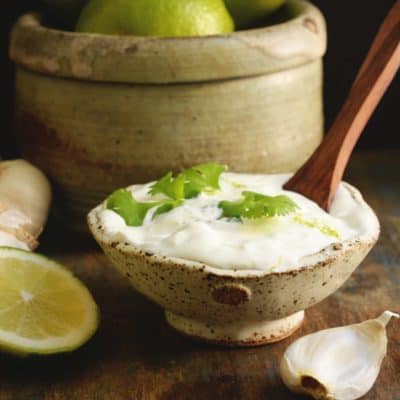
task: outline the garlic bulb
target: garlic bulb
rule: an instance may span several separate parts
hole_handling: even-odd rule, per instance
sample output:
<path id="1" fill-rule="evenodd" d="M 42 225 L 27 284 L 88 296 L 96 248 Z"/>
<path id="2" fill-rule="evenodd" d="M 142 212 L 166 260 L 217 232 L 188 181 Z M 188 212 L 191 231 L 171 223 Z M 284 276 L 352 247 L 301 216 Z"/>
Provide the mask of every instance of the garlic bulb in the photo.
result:
<path id="1" fill-rule="evenodd" d="M 387 340 L 385 327 L 392 317 L 400 318 L 399 315 L 386 310 L 380 317 L 357 324 L 324 330 L 302 337 L 291 344 L 285 352 L 280 365 L 280 371 L 283 382 L 294 392 L 310 395 L 319 400 L 327 399 L 344 400 L 352 400 L 360 398 L 370 390 L 378 376 L 382 360 L 386 354 Z"/>
<path id="2" fill-rule="evenodd" d="M 47 219 L 51 198 L 51 190 L 49 182 L 42 172 L 29 163 L 23 160 L 0 161 L 0 246 L 7 246 L 16 247 L 28 250 L 32 250 L 38 246 L 37 239 L 41 232 Z"/>

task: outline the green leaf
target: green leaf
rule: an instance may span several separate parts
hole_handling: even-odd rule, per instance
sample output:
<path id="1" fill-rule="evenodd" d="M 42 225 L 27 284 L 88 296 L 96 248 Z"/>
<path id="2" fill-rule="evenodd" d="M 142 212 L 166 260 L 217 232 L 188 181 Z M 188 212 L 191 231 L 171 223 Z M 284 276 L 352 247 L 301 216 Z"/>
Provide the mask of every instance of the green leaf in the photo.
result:
<path id="1" fill-rule="evenodd" d="M 136 201 L 131 192 L 125 189 L 118 190 L 111 194 L 107 200 L 107 208 L 113 210 L 121 216 L 129 226 L 141 226 L 149 210 L 154 207 L 158 207 L 153 215 L 153 219 L 158 216 L 168 212 L 181 205 L 185 198 L 191 198 L 199 195 L 202 191 L 219 189 L 219 180 L 221 173 L 225 171 L 227 167 L 217 164 L 212 163 L 208 164 L 203 164 L 193 167 L 182 172 L 175 178 L 171 171 L 150 187 L 149 193 L 153 195 L 160 194 L 166 195 L 169 199 L 156 202 L 151 202 L 145 203 Z"/>
<path id="2" fill-rule="evenodd" d="M 128 226 L 141 226 L 148 211 L 150 209 L 160 204 L 156 202 L 146 203 L 142 203 L 135 200 L 131 192 L 125 189 L 119 189 L 114 192 L 109 196 L 107 200 L 106 207 L 120 215 L 125 221 Z"/>
<path id="3" fill-rule="evenodd" d="M 154 184 L 151 186 L 150 191 L 151 195 L 160 194 L 164 194 L 169 197 L 176 200 L 183 199 L 185 194 L 184 186 L 185 180 L 184 176 L 179 175 L 178 177 L 174 178 L 172 172 L 168 172 L 167 174 Z"/>
<path id="4" fill-rule="evenodd" d="M 177 200 L 193 198 L 197 196 L 204 191 L 215 190 L 220 189 L 219 184 L 220 175 L 227 169 L 226 166 L 214 163 L 209 163 L 207 164 L 202 164 L 185 170 L 176 177 L 174 177 L 171 171 L 151 186 L 150 191 L 151 195 L 159 194 L 163 194 L 173 199 Z"/>
<path id="5" fill-rule="evenodd" d="M 133 196 L 131 192 L 125 189 L 119 189 L 110 195 L 107 200 L 106 207 L 120 215 L 128 226 L 141 226 L 149 210 L 154 207 L 158 207 L 153 215 L 153 219 L 157 216 L 170 211 L 182 204 L 182 200 L 164 200 L 157 202 L 138 202 Z"/>
<path id="6" fill-rule="evenodd" d="M 199 174 L 200 174 L 209 187 L 215 189 L 220 189 L 219 183 L 220 175 L 227 170 L 227 167 L 228 166 L 214 163 L 207 163 L 205 164 L 198 165 L 192 168 L 194 170 Z"/>
<path id="7" fill-rule="evenodd" d="M 282 216 L 287 215 L 293 212 L 298 208 L 294 201 L 285 195 L 269 196 L 254 192 L 248 191 L 242 192 L 243 199 L 235 202 L 225 201 L 220 201 L 219 206 L 223 211 L 223 217 L 230 218 L 237 218 L 256 219 L 266 217 Z"/>
<path id="8" fill-rule="evenodd" d="M 168 200 L 164 202 L 163 203 L 163 204 L 159 206 L 155 212 L 154 213 L 152 218 L 154 219 L 157 216 L 166 213 L 179 206 L 182 204 L 183 200 L 174 200 L 168 201 Z"/>
<path id="9" fill-rule="evenodd" d="M 214 163 L 208 163 L 195 166 L 182 172 L 182 174 L 185 178 L 185 198 L 190 198 L 197 197 L 201 192 L 217 190 L 220 188 L 219 183 L 220 176 L 223 172 L 227 170 L 226 166 Z"/>
<path id="10" fill-rule="evenodd" d="M 316 220 L 308 220 L 299 215 L 294 216 L 294 221 L 300 224 L 304 225 L 308 227 L 317 229 L 322 233 L 328 236 L 334 237 L 340 240 L 340 236 L 339 232 L 327 225 L 320 222 Z"/>

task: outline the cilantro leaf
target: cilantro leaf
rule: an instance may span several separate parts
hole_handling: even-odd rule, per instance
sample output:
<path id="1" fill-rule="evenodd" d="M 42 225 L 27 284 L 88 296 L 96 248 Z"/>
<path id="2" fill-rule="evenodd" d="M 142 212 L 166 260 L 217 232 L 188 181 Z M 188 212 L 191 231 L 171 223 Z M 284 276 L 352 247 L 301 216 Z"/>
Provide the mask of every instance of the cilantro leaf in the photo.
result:
<path id="1" fill-rule="evenodd" d="M 149 193 L 153 195 L 160 194 L 166 195 L 169 199 L 153 202 L 138 202 L 133 196 L 131 192 L 125 189 L 118 190 L 111 194 L 107 200 L 106 207 L 118 213 L 125 221 L 128 226 L 140 226 L 142 225 L 148 211 L 153 207 L 157 207 L 153 215 L 153 219 L 158 216 L 168 212 L 181 205 L 184 199 L 195 197 L 205 190 L 219 189 L 219 180 L 221 173 L 225 171 L 227 167 L 213 163 L 208 164 L 202 164 L 185 170 L 176 177 L 173 176 L 172 172 L 169 172 L 150 187 Z"/>
<path id="2" fill-rule="evenodd" d="M 223 210 L 223 217 L 230 218 L 237 218 L 256 219 L 266 217 L 282 216 L 287 215 L 295 211 L 298 207 L 295 202 L 285 195 L 269 196 L 254 192 L 248 191 L 242 192 L 243 199 L 234 202 L 228 201 L 221 201 L 218 206 Z"/>
<path id="3" fill-rule="evenodd" d="M 203 191 L 219 189 L 219 183 L 220 175 L 227 169 L 226 166 L 214 163 L 210 163 L 206 164 L 202 164 L 182 171 L 178 176 L 173 177 L 172 171 L 168 173 L 158 181 L 151 186 L 150 191 L 151 195 L 159 194 L 163 194 L 173 199 L 177 200 L 193 198 L 197 196 Z"/>
<path id="4" fill-rule="evenodd" d="M 192 198 L 198 196 L 201 192 L 209 190 L 217 190 L 220 188 L 219 183 L 219 179 L 221 174 L 226 171 L 227 167 L 223 165 L 213 163 L 204 164 L 198 165 L 186 170 L 181 173 L 185 178 L 185 198 Z"/>
<path id="5" fill-rule="evenodd" d="M 184 198 L 185 193 L 184 186 L 185 180 L 184 176 L 179 175 L 178 177 L 174 178 L 172 172 L 168 172 L 165 176 L 151 186 L 150 191 L 151 195 L 160 194 L 164 194 L 173 199 L 179 200 Z"/>
<path id="6" fill-rule="evenodd" d="M 181 205 L 183 201 L 181 200 L 169 200 L 162 202 L 162 203 L 157 209 L 154 213 L 152 218 L 154 219 L 157 216 L 168 212 L 177 207 Z"/>
<path id="7" fill-rule="evenodd" d="M 340 238 L 340 236 L 339 232 L 329 226 L 325 224 L 323 224 L 317 220 L 308 220 L 299 215 L 294 216 L 294 221 L 305 226 L 317 229 L 322 233 L 328 236 L 334 237 L 338 239 Z"/>
<path id="8" fill-rule="evenodd" d="M 128 226 L 141 226 L 148 211 L 150 209 L 159 204 L 155 202 L 149 203 L 142 203 L 135 200 L 131 192 L 126 189 L 119 189 L 114 192 L 109 196 L 107 200 L 106 207 L 120 215 L 125 221 Z"/>
<path id="9" fill-rule="evenodd" d="M 208 187 L 215 189 L 220 189 L 219 183 L 220 175 L 227 170 L 227 167 L 228 166 L 214 163 L 207 163 L 205 164 L 201 164 L 191 168 L 203 177 L 205 183 L 207 183 Z"/>
<path id="10" fill-rule="evenodd" d="M 128 226 L 141 226 L 149 210 L 154 207 L 158 207 L 153 215 L 153 219 L 157 216 L 170 211 L 182 204 L 182 200 L 165 200 L 157 202 L 139 202 L 135 199 L 130 191 L 126 189 L 119 189 L 112 193 L 108 198 L 106 203 L 106 207 L 120 215 Z"/>

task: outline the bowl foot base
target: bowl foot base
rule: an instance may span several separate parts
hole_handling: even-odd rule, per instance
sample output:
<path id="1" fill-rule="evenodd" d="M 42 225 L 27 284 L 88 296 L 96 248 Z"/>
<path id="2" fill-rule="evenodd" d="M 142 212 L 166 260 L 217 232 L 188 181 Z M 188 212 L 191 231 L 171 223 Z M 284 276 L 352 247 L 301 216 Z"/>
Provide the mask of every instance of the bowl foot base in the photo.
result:
<path id="1" fill-rule="evenodd" d="M 270 321 L 260 321 L 252 323 L 217 324 L 207 323 L 201 321 L 188 318 L 166 311 L 166 320 L 173 328 L 182 334 L 196 340 L 222 345 L 236 347 L 240 347 L 257 346 L 275 342 L 282 340 L 294 333 L 302 324 L 304 317 L 304 311 L 298 312 L 282 319 Z"/>

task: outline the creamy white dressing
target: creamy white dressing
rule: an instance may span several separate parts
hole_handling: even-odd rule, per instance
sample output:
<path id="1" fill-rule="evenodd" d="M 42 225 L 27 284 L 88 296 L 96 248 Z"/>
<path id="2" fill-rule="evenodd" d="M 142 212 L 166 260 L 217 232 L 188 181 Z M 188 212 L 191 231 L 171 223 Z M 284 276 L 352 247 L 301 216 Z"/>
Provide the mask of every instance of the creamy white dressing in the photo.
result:
<path id="1" fill-rule="evenodd" d="M 139 248 L 155 254 L 180 258 L 200 262 L 216 268 L 237 270 L 288 271 L 302 266 L 302 258 L 316 253 L 333 243 L 359 237 L 368 232 L 377 224 L 375 216 L 366 204 L 354 198 L 346 186 L 341 184 L 328 214 L 315 203 L 299 194 L 283 190 L 282 185 L 290 178 L 289 174 L 259 175 L 223 173 L 220 180 L 221 190 L 211 193 L 202 193 L 197 198 L 186 200 L 183 205 L 165 214 L 152 218 L 155 208 L 149 211 L 141 227 L 129 227 L 116 212 L 106 209 L 104 204 L 96 210 L 97 216 L 105 231 L 113 240 L 129 242 Z M 242 199 L 241 192 L 248 190 L 272 196 L 284 194 L 293 199 L 299 208 L 296 212 L 287 216 L 235 222 L 221 217 L 222 211 L 218 206 L 221 200 L 235 201 Z M 163 195 L 153 196 L 149 194 L 150 183 L 143 185 L 135 185 L 129 188 L 136 200 L 143 202 L 164 199 Z M 324 233 L 322 226 L 326 226 L 338 233 L 340 238 Z M 317 223 L 318 227 L 310 227 L 298 220 Z"/>

